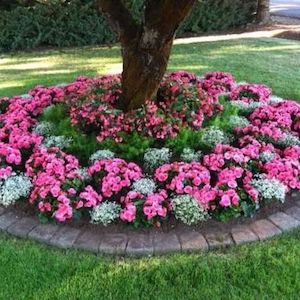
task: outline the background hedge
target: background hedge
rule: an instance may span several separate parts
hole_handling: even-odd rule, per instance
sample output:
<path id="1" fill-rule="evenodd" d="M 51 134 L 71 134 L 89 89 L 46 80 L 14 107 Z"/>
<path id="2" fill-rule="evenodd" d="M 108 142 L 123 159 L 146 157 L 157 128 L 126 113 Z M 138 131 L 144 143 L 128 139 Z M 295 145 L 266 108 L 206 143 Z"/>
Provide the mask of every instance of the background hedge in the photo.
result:
<path id="1" fill-rule="evenodd" d="M 112 43 L 116 41 L 116 37 L 112 31 L 104 18 L 96 8 L 93 0 L 77 0 L 73 1 L 63 0 L 55 0 L 27 1 L 18 0 L 14 1 L 3 1 L 0 14 L 0 50 L 4 51 L 35 48 L 42 46 L 53 46 L 62 47 L 91 45 Z M 225 29 L 249 23 L 254 19 L 256 8 L 257 0 L 204 0 L 196 4 L 190 16 L 182 25 L 179 29 L 178 34 L 207 32 L 208 31 Z M 142 13 L 143 0 L 127 1 L 130 9 L 138 20 Z"/>

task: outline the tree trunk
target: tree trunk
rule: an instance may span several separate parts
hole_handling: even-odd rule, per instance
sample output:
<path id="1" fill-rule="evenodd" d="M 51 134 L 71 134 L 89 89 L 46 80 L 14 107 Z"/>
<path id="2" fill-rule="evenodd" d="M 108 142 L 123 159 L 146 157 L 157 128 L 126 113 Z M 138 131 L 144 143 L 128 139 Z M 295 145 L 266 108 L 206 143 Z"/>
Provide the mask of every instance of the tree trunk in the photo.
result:
<path id="1" fill-rule="evenodd" d="M 142 106 L 147 99 L 153 98 L 156 94 L 160 83 L 166 70 L 172 46 L 175 33 L 179 25 L 189 13 L 195 1 L 196 0 L 145 0 L 145 8 L 143 21 L 139 25 L 133 17 L 122 0 L 98 0 L 98 6 L 105 15 L 110 23 L 113 29 L 117 33 L 121 43 L 123 60 L 122 87 L 122 95 L 119 107 L 126 111 L 136 109 Z"/>
<path id="2" fill-rule="evenodd" d="M 264 24 L 265 24 L 269 23 L 270 19 L 270 0 L 258 0 L 257 14 L 256 19 L 257 23 Z"/>
<path id="3" fill-rule="evenodd" d="M 173 42 L 173 38 L 159 48 L 151 49 L 144 49 L 139 42 L 137 46 L 130 46 L 122 48 L 123 62 L 122 85 L 122 99 L 121 108 L 125 110 L 130 110 L 138 108 L 143 105 L 146 99 L 150 99 L 155 97 L 160 83 L 166 71 L 167 66 Z"/>

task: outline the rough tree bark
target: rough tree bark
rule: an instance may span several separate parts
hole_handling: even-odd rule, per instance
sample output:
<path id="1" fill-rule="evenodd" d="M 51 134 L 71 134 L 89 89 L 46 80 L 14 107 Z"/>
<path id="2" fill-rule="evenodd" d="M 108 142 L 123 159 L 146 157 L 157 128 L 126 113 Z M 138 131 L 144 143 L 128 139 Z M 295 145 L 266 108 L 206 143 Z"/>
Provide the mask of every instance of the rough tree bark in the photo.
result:
<path id="1" fill-rule="evenodd" d="M 125 110 L 131 110 L 140 107 L 146 100 L 155 96 L 160 83 L 166 70 L 174 38 L 175 32 L 179 25 L 189 13 L 195 1 L 196 0 L 146 0 L 145 5 L 144 20 L 139 25 L 134 19 L 122 1 L 123 0 L 98 0 L 98 5 L 109 21 L 113 29 L 117 33 L 121 43 L 123 62 L 122 85 L 122 99 L 121 108 Z"/>
<path id="2" fill-rule="evenodd" d="M 269 23 L 270 19 L 270 0 L 258 0 L 257 12 L 256 19 L 257 23 L 264 24 L 265 24 Z"/>

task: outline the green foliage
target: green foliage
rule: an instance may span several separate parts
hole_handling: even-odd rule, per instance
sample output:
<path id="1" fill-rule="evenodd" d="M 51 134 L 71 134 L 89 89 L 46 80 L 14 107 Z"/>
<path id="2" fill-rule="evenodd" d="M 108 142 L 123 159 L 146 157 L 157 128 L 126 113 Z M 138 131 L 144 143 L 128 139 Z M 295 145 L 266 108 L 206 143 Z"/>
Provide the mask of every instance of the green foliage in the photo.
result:
<path id="1" fill-rule="evenodd" d="M 42 46 L 54 46 L 63 47 L 109 43 L 115 41 L 115 36 L 102 15 L 90 4 L 83 5 L 77 0 L 66 5 L 50 3 L 46 5 L 44 4 L 38 4 L 33 7 L 17 7 L 10 11 L 2 11 L 0 17 L 0 50 L 6 51 L 8 50 L 27 49 Z"/>
<path id="2" fill-rule="evenodd" d="M 195 131 L 189 128 L 182 128 L 178 134 L 175 138 L 168 138 L 165 143 L 165 147 L 172 149 L 173 153 L 177 154 L 175 155 L 180 155 L 183 151 L 184 149 L 188 147 L 195 150 L 200 150 L 202 147 L 200 140 L 201 140 L 202 131 Z"/>
<path id="3" fill-rule="evenodd" d="M 216 30 L 222 30 L 237 26 L 244 25 L 248 23 L 253 21 L 256 11 L 257 5 L 257 1 L 253 0 L 244 1 L 242 0 L 203 0 L 197 2 L 189 17 L 181 26 L 179 30 L 179 34 L 187 32 L 195 32 L 193 33 L 206 32 Z"/>
<path id="4" fill-rule="evenodd" d="M 119 157 L 129 161 L 141 161 L 146 150 L 154 144 L 153 139 L 141 136 L 136 132 L 129 134 L 120 134 L 123 139 L 123 143 L 116 143 L 114 140 L 108 139 L 100 143 L 97 141 L 95 133 L 85 134 L 76 127 L 71 124 L 70 119 L 68 115 L 66 106 L 63 104 L 57 104 L 46 109 L 40 118 L 41 121 L 51 122 L 55 124 L 55 128 L 54 135 L 65 136 L 72 139 L 71 145 L 64 150 L 67 152 L 76 155 L 80 160 L 82 164 L 87 165 L 90 156 L 98 150 L 103 149 L 110 150 L 115 153 Z"/>
<path id="5" fill-rule="evenodd" d="M 72 139 L 72 142 L 69 147 L 64 150 L 67 152 L 76 155 L 80 160 L 83 165 L 87 165 L 90 155 L 100 149 L 100 144 L 98 143 L 94 134 L 90 134 L 86 135 L 73 126 L 72 125 L 69 117 L 66 110 L 66 106 L 62 104 L 58 104 L 47 109 L 45 111 L 41 116 L 40 121 L 53 122 L 56 126 L 54 134 L 60 136 L 62 135 Z"/>
<path id="6" fill-rule="evenodd" d="M 140 136 L 137 132 L 134 132 L 130 134 L 120 134 L 123 138 L 123 143 L 117 143 L 114 141 L 109 139 L 101 143 L 100 147 L 103 149 L 108 149 L 117 154 L 117 156 L 126 160 L 131 161 L 142 161 L 145 151 L 152 146 L 154 142 L 152 138 Z"/>
<path id="7" fill-rule="evenodd" d="M 116 37 L 104 17 L 97 9 L 93 0 L 77 0 L 73 1 L 61 0 L 52 0 L 47 2 L 31 1 L 36 4 L 21 4 L 9 6 L 9 9 L 1 11 L 0 20 L 0 51 L 26 49 L 43 46 L 53 46 L 62 47 L 92 45 L 112 43 L 116 41 Z M 255 5 L 257 1 L 227 0 L 223 1 L 219 0 L 204 0 L 206 1 L 197 2 L 191 14 L 178 30 L 178 35 L 190 32 L 196 33 L 229 28 L 229 27 L 242 25 L 252 21 L 256 9 Z M 144 0 L 137 0 L 133 1 L 127 1 L 127 5 L 137 21 L 142 19 L 143 6 Z M 29 1 L 19 1 L 24 3 Z"/>
<path id="8" fill-rule="evenodd" d="M 224 106 L 224 110 L 215 115 L 214 117 L 205 121 L 203 125 L 206 126 L 204 127 L 209 126 L 216 127 L 226 132 L 230 132 L 232 128 L 231 128 L 229 123 L 228 120 L 233 116 L 238 116 L 239 114 L 239 109 L 228 101 L 227 102 L 226 98 L 221 96 L 219 99 L 220 103 Z"/>

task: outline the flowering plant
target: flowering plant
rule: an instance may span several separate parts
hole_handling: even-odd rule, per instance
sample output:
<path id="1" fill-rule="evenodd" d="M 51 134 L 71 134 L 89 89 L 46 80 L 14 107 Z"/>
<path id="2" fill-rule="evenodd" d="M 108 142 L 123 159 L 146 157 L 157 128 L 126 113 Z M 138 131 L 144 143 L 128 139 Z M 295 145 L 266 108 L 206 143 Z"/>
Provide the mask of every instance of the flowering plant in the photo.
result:
<path id="1" fill-rule="evenodd" d="M 41 217 L 64 222 L 84 215 L 90 217 L 93 223 L 107 225 L 118 220 L 138 226 L 158 225 L 172 216 L 187 224 L 193 224 L 211 217 L 224 220 L 237 215 L 251 215 L 265 202 L 275 200 L 283 202 L 287 193 L 292 190 L 300 190 L 300 106 L 297 102 L 272 96 L 269 87 L 257 84 L 237 84 L 231 74 L 220 72 L 207 73 L 203 78 L 184 71 L 178 71 L 165 76 L 160 85 L 156 99 L 148 99 L 140 109 L 130 112 L 120 111 L 121 87 L 121 75 L 104 76 L 97 78 L 80 77 L 72 83 L 48 88 L 37 86 L 26 95 L 0 99 L 0 203 L 6 206 L 26 197 L 36 207 Z"/>

